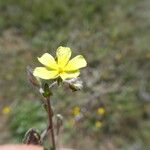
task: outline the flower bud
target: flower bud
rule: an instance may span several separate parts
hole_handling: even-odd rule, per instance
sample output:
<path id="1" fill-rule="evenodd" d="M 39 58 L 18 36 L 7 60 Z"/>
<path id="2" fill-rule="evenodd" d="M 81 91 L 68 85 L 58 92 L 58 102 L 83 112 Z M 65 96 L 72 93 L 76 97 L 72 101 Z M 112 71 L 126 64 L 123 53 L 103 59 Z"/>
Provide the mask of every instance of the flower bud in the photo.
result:
<path id="1" fill-rule="evenodd" d="M 27 68 L 27 76 L 29 81 L 32 85 L 36 87 L 40 87 L 41 86 L 41 82 L 39 78 L 34 76 L 33 73 L 32 69 L 29 65 Z"/>
<path id="2" fill-rule="evenodd" d="M 40 135 L 37 131 L 36 129 L 32 128 L 27 131 L 23 140 L 23 143 L 26 144 L 40 145 L 41 145 L 41 140 L 39 139 L 41 139 Z"/>
<path id="3" fill-rule="evenodd" d="M 70 89 L 73 91 L 78 91 L 82 89 L 83 87 L 83 82 L 81 80 L 77 80 L 77 81 L 70 83 L 69 84 Z"/>
<path id="4" fill-rule="evenodd" d="M 62 127 L 63 121 L 63 116 L 61 114 L 57 114 L 56 119 L 57 117 L 57 122 L 56 126 L 57 130 L 57 136 L 59 133 L 61 125 Z"/>

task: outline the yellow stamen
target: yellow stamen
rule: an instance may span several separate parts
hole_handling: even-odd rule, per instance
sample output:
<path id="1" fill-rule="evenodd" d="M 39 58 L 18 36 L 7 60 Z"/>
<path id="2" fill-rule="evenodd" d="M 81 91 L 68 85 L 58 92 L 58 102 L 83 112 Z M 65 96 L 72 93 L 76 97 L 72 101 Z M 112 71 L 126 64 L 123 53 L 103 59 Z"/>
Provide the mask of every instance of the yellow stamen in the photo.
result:
<path id="1" fill-rule="evenodd" d="M 65 71 L 61 68 L 59 68 L 59 74 L 64 72 Z"/>

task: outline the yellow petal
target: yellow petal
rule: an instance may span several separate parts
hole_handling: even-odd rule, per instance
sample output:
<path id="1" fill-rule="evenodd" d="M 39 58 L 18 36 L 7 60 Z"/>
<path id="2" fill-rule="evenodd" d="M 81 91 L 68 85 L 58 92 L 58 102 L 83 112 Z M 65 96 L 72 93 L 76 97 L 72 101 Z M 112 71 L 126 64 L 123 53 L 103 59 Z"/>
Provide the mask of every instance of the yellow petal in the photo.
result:
<path id="1" fill-rule="evenodd" d="M 64 72 L 60 74 L 60 76 L 62 79 L 62 80 L 74 78 L 78 77 L 80 73 L 79 70 L 75 70 L 77 71 L 69 72 Z"/>
<path id="2" fill-rule="evenodd" d="M 52 69 L 57 69 L 58 67 L 58 66 L 54 58 L 54 57 L 47 53 L 43 54 L 39 59 L 38 57 L 39 62 L 43 64 L 45 66 Z"/>
<path id="3" fill-rule="evenodd" d="M 36 67 L 34 71 L 33 70 L 33 75 L 42 79 L 46 79 L 45 80 L 57 78 L 58 74 L 58 71 L 54 70 L 48 70 L 47 68 L 43 67 Z"/>
<path id="4" fill-rule="evenodd" d="M 75 57 L 69 61 L 64 70 L 69 71 L 77 70 L 77 69 L 85 67 L 87 64 L 87 63 L 85 59 L 82 55 L 79 55 Z"/>
<path id="5" fill-rule="evenodd" d="M 71 49 L 68 47 L 64 47 L 60 46 L 60 48 L 59 46 L 56 52 L 57 60 L 59 67 L 63 68 L 68 62 L 71 56 Z"/>

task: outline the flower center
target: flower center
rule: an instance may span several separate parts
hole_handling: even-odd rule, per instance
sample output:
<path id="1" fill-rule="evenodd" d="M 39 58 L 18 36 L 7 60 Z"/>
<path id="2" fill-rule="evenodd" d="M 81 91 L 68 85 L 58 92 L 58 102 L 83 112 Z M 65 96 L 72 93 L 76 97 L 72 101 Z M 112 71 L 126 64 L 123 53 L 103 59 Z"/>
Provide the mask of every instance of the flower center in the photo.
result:
<path id="1" fill-rule="evenodd" d="M 59 73 L 63 73 L 65 71 L 61 68 L 59 68 Z"/>

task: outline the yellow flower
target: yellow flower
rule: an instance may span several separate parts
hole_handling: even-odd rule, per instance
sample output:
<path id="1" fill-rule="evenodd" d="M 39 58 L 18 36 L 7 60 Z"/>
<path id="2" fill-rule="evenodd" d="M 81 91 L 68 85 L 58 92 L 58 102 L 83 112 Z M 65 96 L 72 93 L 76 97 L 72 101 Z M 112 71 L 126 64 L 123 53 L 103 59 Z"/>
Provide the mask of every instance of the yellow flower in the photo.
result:
<path id="1" fill-rule="evenodd" d="M 95 123 L 95 127 L 98 128 L 100 128 L 102 126 L 102 122 L 100 121 L 96 121 Z"/>
<path id="2" fill-rule="evenodd" d="M 74 116 L 76 116 L 80 114 L 80 108 L 81 107 L 75 106 L 72 111 Z"/>
<path id="3" fill-rule="evenodd" d="M 150 53 L 148 53 L 146 54 L 145 55 L 146 58 L 150 58 Z"/>
<path id="4" fill-rule="evenodd" d="M 104 114 L 105 113 L 105 109 L 103 107 L 99 107 L 97 110 L 97 113 L 100 114 Z"/>
<path id="5" fill-rule="evenodd" d="M 43 64 L 45 66 L 43 67 L 36 67 L 34 71 L 33 70 L 33 75 L 42 79 L 48 80 L 49 79 L 54 79 L 58 77 L 61 77 L 62 80 L 74 78 L 79 76 L 80 72 L 79 69 L 85 67 L 86 67 L 87 64 L 86 61 L 82 55 L 78 55 L 70 60 L 71 54 L 71 49 L 68 47 L 64 47 L 60 46 L 56 51 L 56 59 L 54 59 L 54 57 L 47 53 L 43 54 L 39 59 L 38 57 L 39 62 Z"/>
<path id="6" fill-rule="evenodd" d="M 117 53 L 115 56 L 116 61 L 117 60 L 121 60 L 122 58 L 122 54 L 121 53 Z"/>
<path id="7" fill-rule="evenodd" d="M 11 107 L 6 106 L 4 108 L 3 106 L 2 112 L 3 114 L 7 114 L 11 111 L 10 108 Z"/>

